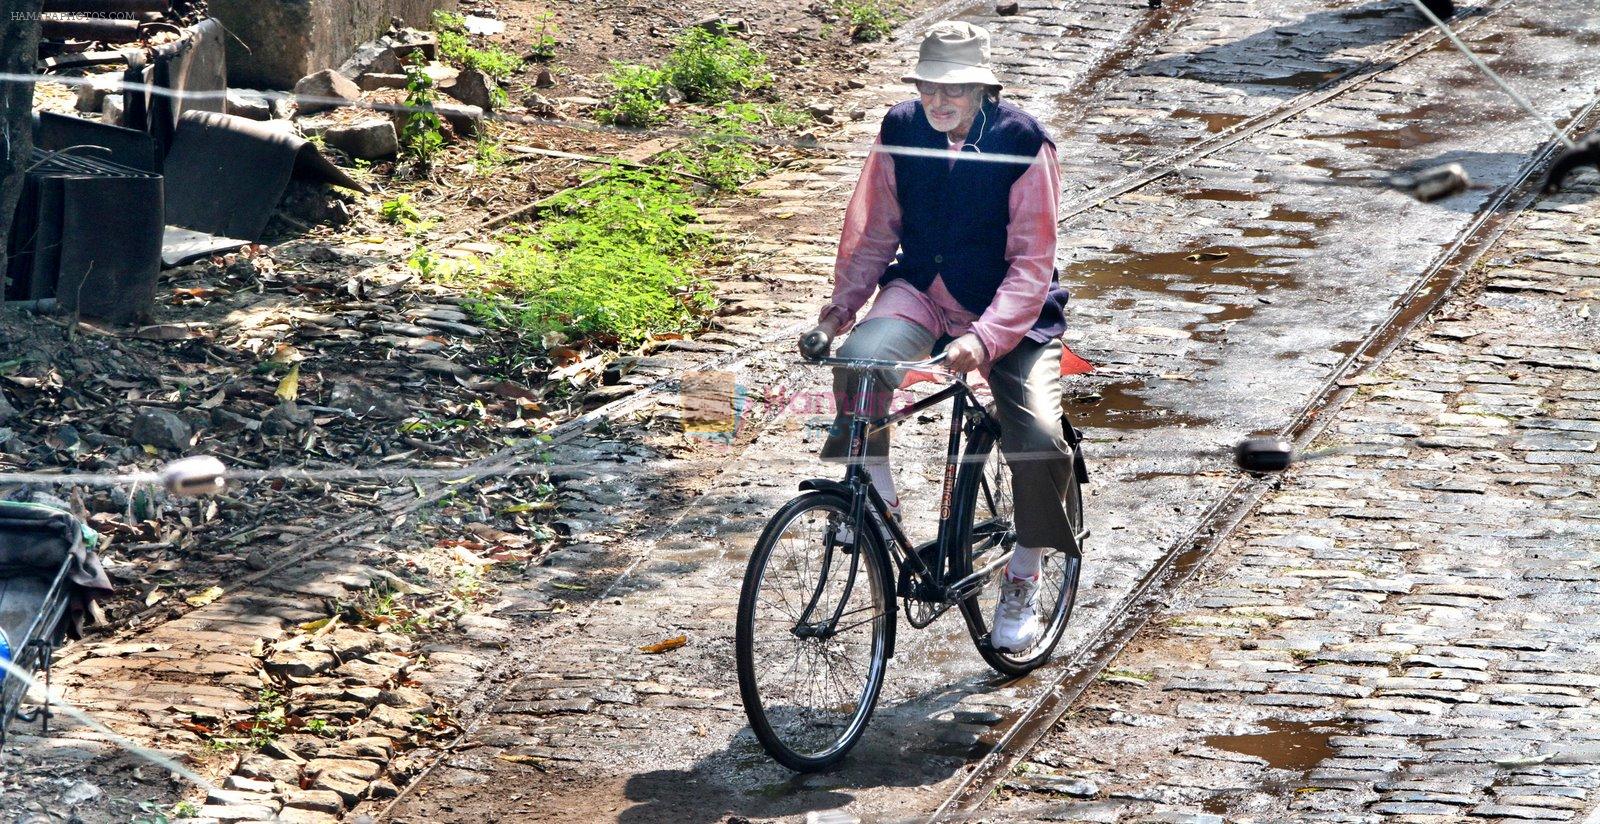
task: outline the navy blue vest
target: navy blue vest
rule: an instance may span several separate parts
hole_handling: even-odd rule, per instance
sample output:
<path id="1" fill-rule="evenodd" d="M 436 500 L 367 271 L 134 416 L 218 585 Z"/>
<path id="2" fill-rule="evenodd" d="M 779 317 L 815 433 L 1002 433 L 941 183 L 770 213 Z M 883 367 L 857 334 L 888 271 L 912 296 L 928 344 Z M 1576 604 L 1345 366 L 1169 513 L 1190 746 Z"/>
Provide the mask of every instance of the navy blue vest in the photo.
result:
<path id="1" fill-rule="evenodd" d="M 903 216 L 900 253 L 881 278 L 880 284 L 900 277 L 925 292 L 937 276 L 961 305 L 979 316 L 987 309 L 1009 268 L 1005 253 L 1010 212 L 1010 188 L 1030 167 L 1021 163 L 964 161 L 975 154 L 1035 156 L 1046 141 L 1052 143 L 1037 120 L 1009 104 L 985 102 L 953 167 L 946 153 L 938 158 L 893 154 L 897 197 Z M 884 118 L 880 137 L 884 145 L 948 151 L 949 139 L 929 124 L 919 101 L 914 100 L 895 105 Z M 1068 294 L 1055 280 L 1029 337 L 1043 342 L 1066 331 L 1063 308 Z"/>

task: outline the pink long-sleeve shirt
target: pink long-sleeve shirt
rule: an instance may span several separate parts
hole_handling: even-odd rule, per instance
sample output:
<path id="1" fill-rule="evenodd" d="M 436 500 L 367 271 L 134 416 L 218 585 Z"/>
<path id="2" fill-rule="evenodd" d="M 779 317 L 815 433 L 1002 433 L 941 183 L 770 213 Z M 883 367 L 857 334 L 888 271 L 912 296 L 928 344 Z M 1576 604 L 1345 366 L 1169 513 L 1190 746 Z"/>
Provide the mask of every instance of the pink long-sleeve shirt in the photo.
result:
<path id="1" fill-rule="evenodd" d="M 925 293 L 901 278 L 885 285 L 866 318 L 895 317 L 919 324 L 936 335 L 958 337 L 971 331 L 983 345 L 990 363 L 1010 352 L 1033 327 L 1050 287 L 1054 270 L 1060 177 L 1054 147 L 1046 142 L 1024 174 L 1011 187 L 1009 201 L 1010 214 L 1005 255 L 1010 266 L 988 308 L 980 315 L 974 315 L 952 296 L 938 276 Z M 835 319 L 843 332 L 855 324 L 855 316 L 877 288 L 878 281 L 899 250 L 902 213 L 897 199 L 893 157 L 876 143 L 865 163 L 847 212 L 835 264 L 835 278 L 831 302 L 821 311 L 821 319 Z M 951 143 L 953 165 L 962 144 Z"/>

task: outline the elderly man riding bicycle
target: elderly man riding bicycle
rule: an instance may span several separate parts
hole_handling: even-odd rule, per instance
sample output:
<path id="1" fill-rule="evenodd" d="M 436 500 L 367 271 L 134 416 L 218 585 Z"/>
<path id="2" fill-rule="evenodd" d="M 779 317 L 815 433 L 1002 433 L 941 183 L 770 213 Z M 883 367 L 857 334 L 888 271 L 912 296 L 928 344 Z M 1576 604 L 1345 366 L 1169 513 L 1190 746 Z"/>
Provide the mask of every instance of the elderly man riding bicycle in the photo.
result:
<path id="1" fill-rule="evenodd" d="M 989 66 L 989 36 L 983 29 L 960 21 L 934 25 L 921 46 L 918 64 L 904 79 L 915 84 L 919 97 L 890 109 L 849 204 L 836 262 L 833 294 L 803 352 L 817 356 L 815 343 L 849 330 L 840 357 L 900 361 L 923 358 L 941 344 L 951 370 L 985 372 L 994 396 L 1002 447 L 1013 473 L 1017 546 L 1007 568 L 990 640 L 997 649 L 1025 650 L 1041 633 L 1037 604 L 1041 552 L 1065 546 L 1070 527 L 1063 503 L 1074 468 L 1061 420 L 1060 370 L 1065 294 L 1055 276 L 1056 218 L 1060 186 L 1054 145 L 1037 120 L 999 99 L 1002 85 Z M 822 450 L 825 460 L 846 455 L 850 408 L 854 408 L 852 376 L 838 369 L 834 385 L 840 411 Z M 869 439 L 865 469 L 891 509 L 899 505 L 889 464 L 889 432 L 883 429 Z M 900 376 L 880 373 L 869 406 L 877 416 L 886 412 Z M 875 291 L 877 296 L 865 318 L 856 324 L 855 316 Z"/>

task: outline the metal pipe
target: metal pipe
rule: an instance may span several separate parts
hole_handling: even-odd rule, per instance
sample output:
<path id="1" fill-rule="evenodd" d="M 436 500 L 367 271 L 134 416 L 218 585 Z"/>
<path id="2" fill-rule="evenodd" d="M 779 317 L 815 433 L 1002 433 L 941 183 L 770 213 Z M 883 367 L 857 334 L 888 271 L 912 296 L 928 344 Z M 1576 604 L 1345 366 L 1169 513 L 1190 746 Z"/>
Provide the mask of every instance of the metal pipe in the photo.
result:
<path id="1" fill-rule="evenodd" d="M 118 43 L 136 42 L 141 38 L 138 22 L 134 20 L 94 19 L 57 19 L 47 18 L 41 21 L 41 36 L 50 39 L 80 39 Z"/>
<path id="2" fill-rule="evenodd" d="M 148 12 L 168 12 L 170 7 L 169 0 L 42 0 L 42 12 L 47 13 L 82 13 L 132 15 Z"/>

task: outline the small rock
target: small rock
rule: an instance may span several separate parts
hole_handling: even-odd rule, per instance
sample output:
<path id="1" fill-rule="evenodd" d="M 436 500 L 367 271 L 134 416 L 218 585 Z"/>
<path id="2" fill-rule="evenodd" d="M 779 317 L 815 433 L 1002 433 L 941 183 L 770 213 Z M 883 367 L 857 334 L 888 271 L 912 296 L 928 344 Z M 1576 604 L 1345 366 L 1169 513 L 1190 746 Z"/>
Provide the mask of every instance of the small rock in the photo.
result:
<path id="1" fill-rule="evenodd" d="M 16 409 L 6 398 L 3 393 L 0 393 L 0 423 L 5 423 L 10 421 L 15 418 L 18 413 Z"/>
<path id="2" fill-rule="evenodd" d="M 224 434 L 234 433 L 248 430 L 253 431 L 260 428 L 260 422 L 222 407 L 216 407 L 209 411 L 210 426 L 218 432 Z"/>
<path id="3" fill-rule="evenodd" d="M 188 448 L 192 445 L 193 433 L 188 424 L 178 415 L 168 410 L 156 408 L 147 408 L 139 412 L 135 417 L 132 425 L 131 438 L 138 443 L 169 450 L 180 451 Z"/>
<path id="4" fill-rule="evenodd" d="M 331 653 L 309 650 L 294 650 L 290 651 L 276 651 L 266 661 L 267 671 L 277 674 L 303 678 L 331 670 L 339 663 L 337 657 Z"/>
<path id="5" fill-rule="evenodd" d="M 358 101 L 360 97 L 360 89 L 352 80 L 331 69 L 326 69 L 306 76 L 296 83 L 293 91 L 299 114 L 309 114 L 334 109 L 344 105 Z"/>
<path id="6" fill-rule="evenodd" d="M 68 808 L 98 798 L 103 794 L 103 790 L 99 787 L 86 781 L 78 780 L 61 796 L 61 802 Z"/>
<path id="7" fill-rule="evenodd" d="M 556 80 L 551 70 L 547 67 L 541 67 L 535 80 L 535 87 L 540 88 L 553 88 L 556 84 Z"/>
<path id="8" fill-rule="evenodd" d="M 246 559 L 246 565 L 250 568 L 257 571 L 263 571 L 272 567 L 276 559 L 274 553 L 264 548 L 259 548 L 249 553 Z"/>
<path id="9" fill-rule="evenodd" d="M 106 96 L 103 101 L 101 111 L 103 122 L 113 125 L 120 125 L 123 119 L 124 109 L 124 96 L 120 94 Z"/>
<path id="10" fill-rule="evenodd" d="M 273 119 L 273 108 L 270 100 L 251 90 L 230 89 L 226 91 L 225 110 L 227 114 L 259 121 L 267 121 Z"/>
<path id="11" fill-rule="evenodd" d="M 491 112 L 495 107 L 494 92 L 498 90 L 498 84 L 482 70 L 469 68 L 461 71 L 450 85 L 442 87 L 442 91 L 458 101 Z"/>
<path id="12" fill-rule="evenodd" d="M 714 34 L 725 35 L 731 32 L 745 33 L 749 31 L 749 25 L 743 18 L 727 17 L 718 15 L 701 19 L 693 24 L 693 27 L 703 29 Z"/>
<path id="13" fill-rule="evenodd" d="M 1002 2 L 997 4 L 995 10 L 996 14 L 1002 16 L 1012 16 L 1018 14 L 1020 10 L 1019 3 L 1014 0 L 1008 2 Z"/>
<path id="14" fill-rule="evenodd" d="M 498 20 L 471 14 L 463 15 L 464 26 L 469 34 L 484 36 L 490 36 L 500 34 L 505 31 L 505 23 Z"/>
<path id="15" fill-rule="evenodd" d="M 311 411 L 299 407 L 295 402 L 287 401 L 277 406 L 264 417 L 259 429 L 263 435 L 285 435 L 310 425 L 314 417 Z"/>
<path id="16" fill-rule="evenodd" d="M 481 122 L 484 116 L 484 110 L 480 107 L 463 104 L 458 105 L 446 104 L 435 105 L 435 110 L 441 118 L 448 122 L 452 129 L 458 134 L 468 136 L 477 134 Z"/>
<path id="17" fill-rule="evenodd" d="M 356 50 L 339 68 L 339 74 L 351 80 L 370 74 L 397 74 L 403 77 L 403 67 L 400 57 L 391 44 L 380 41 L 369 41 L 358 46 Z"/>
<path id="18" fill-rule="evenodd" d="M 379 73 L 375 72 L 361 75 L 357 81 L 360 88 L 364 91 L 372 91 L 382 89 L 401 89 L 405 87 L 409 77 L 403 73 Z"/>
<path id="19" fill-rule="evenodd" d="M 266 781 L 248 778 L 240 775 L 231 775 L 226 778 L 223 786 L 224 790 L 248 793 L 269 794 L 275 792 L 275 787 L 272 781 Z"/>
<path id="20" fill-rule="evenodd" d="M 326 144 L 353 157 L 371 160 L 393 158 L 399 151 L 398 135 L 393 121 L 385 117 L 375 117 L 360 120 L 350 124 L 330 126 L 323 133 Z"/>
<path id="21" fill-rule="evenodd" d="M 298 790 L 286 793 L 283 799 L 286 808 L 295 808 L 333 815 L 338 815 L 344 811 L 344 803 L 340 795 L 332 791 L 320 790 Z"/>
<path id="22" fill-rule="evenodd" d="M 88 83 L 77 86 L 75 107 L 77 111 L 88 113 L 97 113 L 102 111 L 106 98 L 116 90 L 120 77 L 108 74 L 92 76 Z"/>
<path id="23" fill-rule="evenodd" d="M 389 799 L 399 796 L 399 790 L 393 783 L 386 779 L 380 779 L 370 784 L 369 794 L 374 799 Z"/>
<path id="24" fill-rule="evenodd" d="M 547 98 L 536 93 L 527 93 L 522 100 L 522 105 L 532 114 L 539 116 L 550 116 L 556 114 L 557 110 L 555 104 Z"/>
<path id="25" fill-rule="evenodd" d="M 336 793 L 347 805 L 353 805 L 359 801 L 365 793 L 370 782 L 345 772 L 329 771 L 318 775 L 312 782 L 311 789 Z"/>
<path id="26" fill-rule="evenodd" d="M 807 106 L 807 112 L 815 118 L 820 119 L 831 116 L 835 113 L 836 109 L 834 105 L 827 103 L 812 103 Z"/>
<path id="27" fill-rule="evenodd" d="M 359 381 L 345 379 L 333 381 L 327 405 L 334 408 L 350 410 L 358 415 L 386 419 L 403 419 L 411 414 L 410 408 L 400 397 Z"/>

